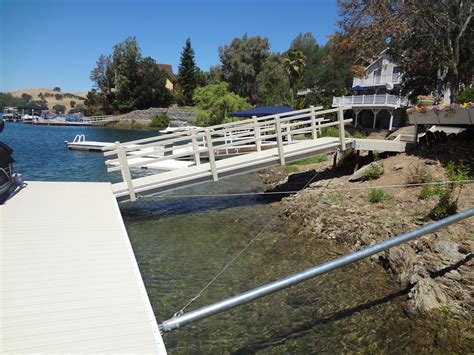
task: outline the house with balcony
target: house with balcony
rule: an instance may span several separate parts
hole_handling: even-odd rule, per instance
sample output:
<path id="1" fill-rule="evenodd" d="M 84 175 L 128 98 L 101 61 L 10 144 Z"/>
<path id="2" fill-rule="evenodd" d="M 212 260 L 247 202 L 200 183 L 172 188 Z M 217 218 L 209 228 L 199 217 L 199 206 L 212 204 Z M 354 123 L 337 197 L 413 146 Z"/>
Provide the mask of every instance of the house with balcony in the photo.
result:
<path id="1" fill-rule="evenodd" d="M 354 77 L 352 89 L 354 95 L 337 97 L 333 97 L 333 107 L 346 106 L 351 106 L 354 114 L 354 126 L 361 125 L 368 127 L 377 128 L 386 128 L 390 130 L 404 125 L 406 120 L 406 109 L 409 104 L 407 99 L 398 95 L 402 76 L 400 68 L 392 59 L 388 53 L 388 49 L 383 50 L 377 59 L 365 68 L 365 77 Z"/>

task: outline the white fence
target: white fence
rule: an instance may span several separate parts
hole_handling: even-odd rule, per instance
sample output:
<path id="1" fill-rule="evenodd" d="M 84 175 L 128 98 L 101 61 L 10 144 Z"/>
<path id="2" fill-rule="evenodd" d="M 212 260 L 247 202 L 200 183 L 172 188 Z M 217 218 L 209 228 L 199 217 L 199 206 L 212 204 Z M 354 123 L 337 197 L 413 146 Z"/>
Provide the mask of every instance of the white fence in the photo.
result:
<path id="1" fill-rule="evenodd" d="M 86 123 L 91 123 L 91 124 L 95 123 L 106 122 L 116 121 L 119 120 L 118 116 L 112 115 L 103 115 L 101 116 L 86 116 L 82 117 L 82 121 Z"/>
<path id="2" fill-rule="evenodd" d="M 107 147 L 103 149 L 105 156 L 118 156 L 114 159 L 108 159 L 106 163 L 108 172 L 120 171 L 128 189 L 132 201 L 136 199 L 133 183 L 131 168 L 137 168 L 149 164 L 178 159 L 191 158 L 197 167 L 202 164 L 201 160 L 204 155 L 208 158 L 213 180 L 217 182 L 219 172 L 216 166 L 216 150 L 242 147 L 242 145 L 253 146 L 256 152 L 262 152 L 262 144 L 271 141 L 275 141 L 281 166 L 285 164 L 285 158 L 284 145 L 292 144 L 294 135 L 308 134 L 314 141 L 318 138 L 320 130 L 325 127 L 338 126 L 340 147 L 344 151 L 346 147 L 344 124 L 352 121 L 343 119 L 343 113 L 346 108 L 341 107 L 317 112 L 314 107 L 310 108 L 281 114 L 249 119 L 237 122 L 208 127 L 203 131 L 192 129 L 188 131 L 142 139 L 124 143 L 116 142 L 114 147 Z M 338 120 L 329 122 L 322 116 L 331 113 L 337 113 Z"/>
<path id="3" fill-rule="evenodd" d="M 396 108 L 404 106 L 408 106 L 408 101 L 406 98 L 400 97 L 394 95 L 386 94 L 382 94 L 380 95 L 361 95 L 351 96 L 333 97 L 333 106 L 337 107 L 342 106 L 366 106 L 370 107 L 383 106 L 390 106 Z"/>

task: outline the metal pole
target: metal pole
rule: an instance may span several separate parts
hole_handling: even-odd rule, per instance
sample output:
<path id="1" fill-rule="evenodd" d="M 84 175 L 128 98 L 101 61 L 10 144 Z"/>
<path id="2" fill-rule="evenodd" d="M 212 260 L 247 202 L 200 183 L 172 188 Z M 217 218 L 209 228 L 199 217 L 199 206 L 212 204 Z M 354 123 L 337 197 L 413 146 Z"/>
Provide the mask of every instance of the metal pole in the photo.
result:
<path id="1" fill-rule="evenodd" d="M 369 247 L 322 264 L 313 267 L 287 277 L 259 287 L 227 299 L 174 318 L 165 321 L 159 325 L 160 331 L 165 332 L 170 331 L 191 323 L 195 322 L 226 310 L 252 301 L 307 280 L 314 277 L 360 260 L 390 248 L 409 241 L 464 219 L 474 216 L 474 207 L 467 210 L 433 223 L 424 226 L 396 237 L 391 238 L 387 240 Z"/>

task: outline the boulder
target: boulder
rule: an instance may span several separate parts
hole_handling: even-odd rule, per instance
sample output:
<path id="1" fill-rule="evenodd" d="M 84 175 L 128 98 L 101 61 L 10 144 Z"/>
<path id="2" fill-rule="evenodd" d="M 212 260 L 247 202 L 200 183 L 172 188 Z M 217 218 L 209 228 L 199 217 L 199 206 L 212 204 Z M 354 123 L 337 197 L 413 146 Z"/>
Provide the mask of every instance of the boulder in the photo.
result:
<path id="1" fill-rule="evenodd" d="M 381 171 L 383 175 L 384 170 L 383 166 L 381 163 L 377 162 L 373 162 L 361 168 L 355 172 L 349 177 L 349 181 L 352 182 L 363 180 L 364 180 L 367 176 L 368 171 L 374 167 L 378 167 Z"/>

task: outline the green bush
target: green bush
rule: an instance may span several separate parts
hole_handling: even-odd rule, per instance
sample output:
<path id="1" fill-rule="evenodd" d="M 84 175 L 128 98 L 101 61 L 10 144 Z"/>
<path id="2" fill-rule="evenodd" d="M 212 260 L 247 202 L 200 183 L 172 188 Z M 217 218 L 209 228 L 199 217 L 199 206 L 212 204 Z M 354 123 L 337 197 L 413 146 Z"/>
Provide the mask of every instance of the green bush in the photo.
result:
<path id="1" fill-rule="evenodd" d="M 329 127 L 325 127 L 321 128 L 321 136 L 324 137 L 339 137 L 339 131 L 337 127 L 331 126 Z"/>
<path id="2" fill-rule="evenodd" d="M 424 186 L 420 192 L 419 199 L 424 200 L 424 199 L 428 199 L 434 196 L 438 196 L 442 194 L 443 190 L 441 186 L 430 187 L 428 186 Z"/>
<path id="3" fill-rule="evenodd" d="M 379 162 L 378 164 L 374 164 L 368 167 L 366 173 L 366 177 L 365 175 L 364 180 L 374 180 L 379 178 L 383 173 L 383 167 L 382 167 Z"/>
<path id="4" fill-rule="evenodd" d="M 169 118 L 166 112 L 163 112 L 153 117 L 149 125 L 149 127 L 160 130 L 167 128 L 169 125 Z"/>
<path id="5" fill-rule="evenodd" d="M 366 136 L 363 132 L 356 130 L 358 131 L 356 131 L 353 133 L 353 137 L 357 139 L 361 139 L 366 138 Z"/>
<path id="6" fill-rule="evenodd" d="M 371 190 L 369 194 L 369 201 L 373 203 L 377 203 L 388 198 L 389 196 L 383 189 L 377 188 L 375 188 Z"/>
<path id="7" fill-rule="evenodd" d="M 455 101 L 461 104 L 464 103 L 470 102 L 474 102 L 474 88 L 468 88 L 460 92 L 456 95 Z"/>
<path id="8" fill-rule="evenodd" d="M 445 187 L 440 190 L 439 199 L 435 207 L 430 212 L 429 217 L 435 220 L 437 220 L 445 218 L 456 213 L 458 209 L 458 200 L 461 192 L 466 180 L 470 179 L 469 170 L 461 163 L 457 165 L 451 161 L 446 165 L 446 171 L 449 182 Z M 456 198 L 454 195 L 456 191 L 458 192 Z"/>

